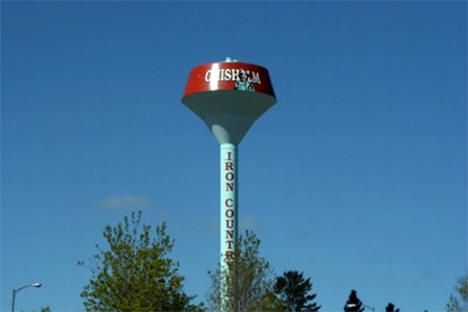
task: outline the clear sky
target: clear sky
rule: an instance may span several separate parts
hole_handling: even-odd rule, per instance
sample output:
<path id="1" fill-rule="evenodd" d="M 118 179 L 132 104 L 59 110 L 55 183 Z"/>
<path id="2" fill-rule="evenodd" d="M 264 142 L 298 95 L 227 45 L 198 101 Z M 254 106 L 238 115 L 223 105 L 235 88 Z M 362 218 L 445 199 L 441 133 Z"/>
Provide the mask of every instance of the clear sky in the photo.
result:
<path id="1" fill-rule="evenodd" d="M 103 242 L 101 233 L 106 224 L 115 224 L 133 210 L 143 209 L 145 223 L 156 225 L 167 220 L 169 233 L 177 241 L 172 256 L 180 261 L 186 291 L 204 301 L 209 285 L 207 271 L 216 268 L 219 251 L 219 184 L 218 145 L 203 123 L 179 101 L 190 69 L 198 64 L 223 60 L 227 56 L 268 67 L 279 102 L 256 122 L 239 147 L 239 197 L 241 229 L 252 229 L 262 241 L 261 251 L 278 274 L 293 268 L 310 277 L 322 311 L 340 311 L 353 287 L 363 302 L 381 311 L 390 300 L 404 311 L 442 311 L 458 277 L 467 271 L 467 2 L 233 2 L 1 2 L 1 15 L 1 119 L 1 311 L 10 311 L 12 289 L 38 280 L 44 284 L 41 289 L 25 289 L 17 295 L 17 311 L 36 311 L 47 304 L 55 311 L 85 311 L 79 294 L 91 275 L 76 263 L 96 253 L 94 245 Z"/>

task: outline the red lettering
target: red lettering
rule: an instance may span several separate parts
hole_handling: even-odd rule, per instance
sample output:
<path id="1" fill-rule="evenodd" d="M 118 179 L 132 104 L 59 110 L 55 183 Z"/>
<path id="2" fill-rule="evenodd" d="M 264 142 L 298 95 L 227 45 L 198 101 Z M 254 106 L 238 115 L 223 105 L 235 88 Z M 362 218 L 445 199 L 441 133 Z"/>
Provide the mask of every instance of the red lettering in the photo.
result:
<path id="1" fill-rule="evenodd" d="M 234 220 L 230 219 L 232 220 L 226 220 L 226 228 L 233 228 L 234 226 Z"/>
<path id="2" fill-rule="evenodd" d="M 233 259 L 233 252 L 231 251 L 227 251 L 225 255 L 226 258 L 225 259 L 226 261 L 230 259 Z"/>
<path id="3" fill-rule="evenodd" d="M 225 179 L 228 181 L 230 181 L 234 180 L 234 173 L 232 172 L 227 172 L 225 176 Z"/>
<path id="4" fill-rule="evenodd" d="M 234 210 L 230 209 L 227 209 L 225 213 L 226 217 L 231 218 L 234 216 Z"/>
<path id="5" fill-rule="evenodd" d="M 233 163 L 231 162 L 226 162 L 225 165 L 225 170 L 228 171 L 226 170 L 230 170 L 234 171 L 233 167 Z"/>
<path id="6" fill-rule="evenodd" d="M 234 231 L 232 230 L 227 230 L 226 233 L 226 238 L 229 239 L 227 238 L 232 238 L 233 240 L 234 236 Z"/>
<path id="7" fill-rule="evenodd" d="M 226 183 L 226 191 L 230 191 L 228 190 L 233 191 L 234 189 L 234 183 L 232 182 L 228 183 Z"/>
<path id="8" fill-rule="evenodd" d="M 233 199 L 231 198 L 229 198 L 225 200 L 225 206 L 231 208 L 229 207 L 233 207 Z"/>

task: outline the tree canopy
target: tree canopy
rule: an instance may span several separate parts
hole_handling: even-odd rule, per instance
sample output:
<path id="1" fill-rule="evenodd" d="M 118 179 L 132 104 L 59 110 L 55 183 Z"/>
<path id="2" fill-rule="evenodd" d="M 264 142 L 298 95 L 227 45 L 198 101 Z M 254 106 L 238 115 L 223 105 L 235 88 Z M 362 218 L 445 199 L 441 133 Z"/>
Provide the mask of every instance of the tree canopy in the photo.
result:
<path id="1" fill-rule="evenodd" d="M 386 312 L 398 312 L 401 310 L 397 309 L 399 308 L 395 309 L 395 305 L 394 304 L 390 302 L 390 304 L 389 302 L 385 309 Z"/>
<path id="2" fill-rule="evenodd" d="M 312 303 L 316 296 L 316 294 L 309 294 L 312 288 L 312 283 L 310 282 L 310 278 L 304 279 L 303 274 L 297 271 L 287 271 L 281 276 L 277 277 L 273 289 L 276 296 L 283 303 L 283 311 L 294 312 L 317 312 L 320 308 L 316 303 Z"/>
<path id="3" fill-rule="evenodd" d="M 446 310 L 448 312 L 468 312 L 468 274 L 467 274 L 459 278 L 456 285 L 455 290 L 456 291 L 455 295 L 450 295 L 448 305 L 447 303 Z"/>
<path id="4" fill-rule="evenodd" d="M 217 311 L 225 310 L 231 312 L 248 312 L 274 310 L 278 303 L 271 294 L 272 279 L 271 277 L 272 273 L 268 261 L 259 254 L 260 241 L 252 231 L 246 231 L 245 234 L 240 236 L 236 244 L 233 260 L 227 264 L 227 269 L 223 270 L 220 268 L 214 272 L 209 272 L 212 283 L 211 289 L 208 295 L 208 301 L 212 310 Z M 223 291 L 226 297 L 223 301 Z"/>
<path id="5" fill-rule="evenodd" d="M 357 296 L 357 294 L 356 290 L 351 290 L 351 292 L 347 301 L 344 307 L 344 311 L 347 312 L 363 312 L 364 310 L 364 308 L 361 301 Z"/>
<path id="6" fill-rule="evenodd" d="M 98 253 L 94 255 L 89 264 L 82 261 L 78 263 L 90 269 L 92 277 L 81 293 L 86 311 L 99 312 L 143 312 L 166 311 L 203 311 L 202 307 L 190 303 L 193 298 L 183 292 L 183 278 L 178 272 L 179 265 L 168 257 L 174 246 L 174 242 L 166 233 L 166 223 L 157 226 L 152 236 L 151 225 L 141 225 L 142 215 L 141 211 L 137 213 L 133 212 L 130 219 L 126 216 L 123 223 L 119 223 L 113 227 L 107 225 L 104 230 L 103 235 L 108 245 L 106 250 L 97 245 Z"/>

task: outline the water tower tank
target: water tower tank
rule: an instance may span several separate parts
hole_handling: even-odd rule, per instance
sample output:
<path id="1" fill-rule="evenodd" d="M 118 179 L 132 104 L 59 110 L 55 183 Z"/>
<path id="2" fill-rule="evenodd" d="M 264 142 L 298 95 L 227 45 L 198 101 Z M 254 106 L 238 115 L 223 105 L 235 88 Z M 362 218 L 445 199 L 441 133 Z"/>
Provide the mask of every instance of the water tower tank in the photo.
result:
<path id="1" fill-rule="evenodd" d="M 276 102 L 275 96 L 267 69 L 258 65 L 228 60 L 224 62 L 208 63 L 196 67 L 191 70 L 183 96 L 182 102 L 204 121 L 220 145 L 220 176 L 221 180 L 220 189 L 221 195 L 220 206 L 220 231 L 221 262 L 222 266 L 232 258 L 238 230 L 238 218 L 237 195 L 238 184 L 237 177 L 237 147 L 248 130 L 254 122 Z"/>

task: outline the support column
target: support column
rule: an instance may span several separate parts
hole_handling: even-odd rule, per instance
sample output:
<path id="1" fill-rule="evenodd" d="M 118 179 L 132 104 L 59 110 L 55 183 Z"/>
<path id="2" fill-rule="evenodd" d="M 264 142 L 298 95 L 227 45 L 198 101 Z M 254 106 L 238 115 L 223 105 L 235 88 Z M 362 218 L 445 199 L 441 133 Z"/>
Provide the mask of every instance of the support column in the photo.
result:
<path id="1" fill-rule="evenodd" d="M 220 145 L 220 246 L 221 254 L 220 265 L 222 270 L 227 267 L 227 262 L 233 258 L 235 244 L 237 240 L 238 228 L 237 188 L 238 190 L 237 175 L 237 148 L 235 145 L 228 143 L 224 143 Z"/>

